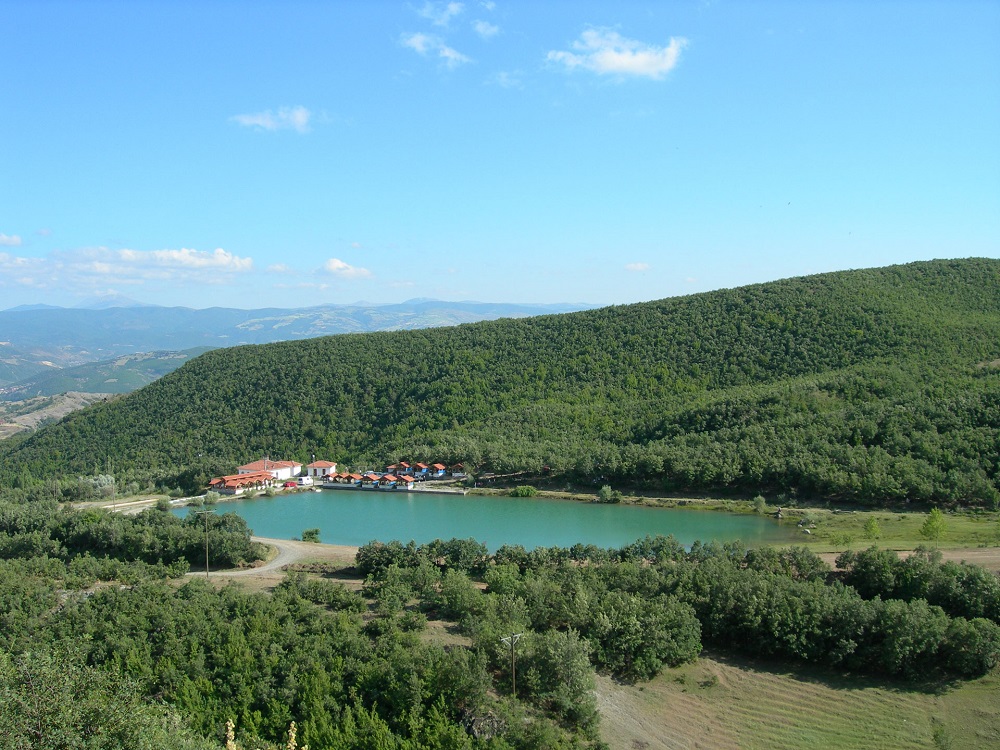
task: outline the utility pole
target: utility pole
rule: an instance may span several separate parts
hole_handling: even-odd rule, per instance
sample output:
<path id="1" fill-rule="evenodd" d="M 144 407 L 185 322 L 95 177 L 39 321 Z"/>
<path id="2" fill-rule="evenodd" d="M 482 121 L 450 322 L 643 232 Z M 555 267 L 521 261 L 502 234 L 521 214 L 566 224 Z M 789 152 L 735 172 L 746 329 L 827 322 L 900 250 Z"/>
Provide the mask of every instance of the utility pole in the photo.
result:
<path id="1" fill-rule="evenodd" d="M 209 515 L 214 514 L 215 510 L 201 510 L 192 512 L 196 515 L 199 515 L 203 517 L 205 521 L 205 569 L 206 577 L 209 577 L 209 525 L 208 521 Z"/>
<path id="2" fill-rule="evenodd" d="M 504 643 L 510 645 L 511 663 L 512 696 L 516 698 L 516 672 L 515 649 L 515 645 L 523 634 L 524 633 L 513 633 L 508 637 L 504 637 L 499 640 Z"/>

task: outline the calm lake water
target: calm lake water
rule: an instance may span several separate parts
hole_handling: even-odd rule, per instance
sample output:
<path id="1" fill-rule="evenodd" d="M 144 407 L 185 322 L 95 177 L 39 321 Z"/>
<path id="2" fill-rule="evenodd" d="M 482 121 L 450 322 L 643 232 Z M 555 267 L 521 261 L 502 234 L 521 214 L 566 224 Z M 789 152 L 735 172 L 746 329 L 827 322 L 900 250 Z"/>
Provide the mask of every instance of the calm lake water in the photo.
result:
<path id="1" fill-rule="evenodd" d="M 505 544 L 518 544 L 530 549 L 541 546 L 569 547 L 576 543 L 592 544 L 602 547 L 620 547 L 647 535 L 671 534 L 686 546 L 698 541 L 742 539 L 748 546 L 764 543 L 791 543 L 795 537 L 791 530 L 779 527 L 774 519 L 706 511 L 599 504 L 547 499 L 449 495 L 418 492 L 397 492 L 325 490 L 281 496 L 230 501 L 216 505 L 218 512 L 235 512 L 244 518 L 257 536 L 288 539 L 301 536 L 304 529 L 319 528 L 321 542 L 357 546 L 373 540 L 426 543 L 435 539 L 475 538 L 493 551 Z M 185 515 L 188 509 L 177 509 L 178 515 Z"/>

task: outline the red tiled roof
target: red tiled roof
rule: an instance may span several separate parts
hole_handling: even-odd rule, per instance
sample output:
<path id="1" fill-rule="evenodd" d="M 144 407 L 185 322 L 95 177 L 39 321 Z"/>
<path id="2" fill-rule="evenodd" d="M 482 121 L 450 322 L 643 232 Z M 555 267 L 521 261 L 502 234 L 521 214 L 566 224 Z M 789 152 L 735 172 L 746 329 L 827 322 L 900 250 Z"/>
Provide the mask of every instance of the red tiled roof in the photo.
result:
<path id="1" fill-rule="evenodd" d="M 214 478 L 210 482 L 209 487 L 218 487 L 226 489 L 233 489 L 250 485 L 262 482 L 269 482 L 273 480 L 273 476 L 267 471 L 256 472 L 234 475 L 230 475 Z"/>
<path id="2" fill-rule="evenodd" d="M 399 481 L 399 478 L 391 474 L 386 474 L 381 477 L 379 481 L 389 481 L 387 482 Z"/>
<path id="3" fill-rule="evenodd" d="M 432 468 L 434 468 L 438 470 L 443 470 L 446 468 L 443 464 L 437 463 L 436 463 L 432 465 Z"/>
<path id="4" fill-rule="evenodd" d="M 244 472 L 270 471 L 279 469 L 301 467 L 300 463 L 293 461 L 276 461 L 269 459 L 263 459 L 238 467 L 238 469 Z"/>
<path id="5" fill-rule="evenodd" d="M 311 463 L 307 465 L 307 468 L 335 468 L 337 463 L 324 460 L 319 460 Z"/>

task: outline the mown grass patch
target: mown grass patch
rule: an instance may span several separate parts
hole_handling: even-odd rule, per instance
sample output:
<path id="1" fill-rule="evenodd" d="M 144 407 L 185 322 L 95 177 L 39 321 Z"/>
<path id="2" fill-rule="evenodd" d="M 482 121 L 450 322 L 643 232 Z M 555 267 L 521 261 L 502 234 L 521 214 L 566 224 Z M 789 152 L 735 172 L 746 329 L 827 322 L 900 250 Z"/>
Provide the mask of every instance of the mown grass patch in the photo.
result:
<path id="1" fill-rule="evenodd" d="M 782 525 L 794 526 L 803 521 L 802 529 L 809 529 L 810 533 L 802 532 L 802 543 L 809 546 L 817 552 L 827 552 L 866 548 L 874 544 L 895 549 L 912 549 L 921 545 L 929 545 L 944 549 L 966 547 L 987 547 L 1000 546 L 1000 513 L 945 513 L 943 530 L 939 538 L 930 539 L 922 534 L 922 528 L 928 516 L 925 512 L 847 511 L 839 512 L 823 509 L 783 510 Z M 877 524 L 878 535 L 870 535 L 871 529 L 865 527 L 872 518 Z"/>
<path id="2" fill-rule="evenodd" d="M 833 674 L 821 670 L 793 669 L 713 654 L 678 669 L 669 669 L 649 683 L 623 686 L 601 676 L 598 685 L 603 737 L 613 750 L 697 747 L 790 750 L 806 747 L 830 749 L 849 748 L 891 749 L 1000 747 L 1000 678 L 993 676 L 966 683 L 918 686 Z"/>

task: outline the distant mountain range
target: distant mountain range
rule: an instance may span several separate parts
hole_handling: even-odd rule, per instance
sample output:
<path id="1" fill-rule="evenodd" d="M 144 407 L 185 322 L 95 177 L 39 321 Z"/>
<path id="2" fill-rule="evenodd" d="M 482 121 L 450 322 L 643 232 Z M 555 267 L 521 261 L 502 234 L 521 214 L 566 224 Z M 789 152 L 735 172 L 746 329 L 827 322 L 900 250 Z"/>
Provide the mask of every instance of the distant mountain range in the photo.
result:
<path id="1" fill-rule="evenodd" d="M 331 305 L 294 309 L 269 308 L 249 310 L 226 308 L 199 309 L 134 305 L 97 309 L 64 308 L 41 305 L 21 306 L 0 312 L 0 388 L 40 382 L 58 370 L 145 352 L 181 352 L 199 347 L 212 348 L 310 338 L 334 334 L 428 328 L 504 318 L 517 318 L 585 309 L 590 306 L 579 304 L 559 304 L 545 305 L 415 300 L 391 305 L 364 304 Z M 119 371 L 118 378 L 124 382 L 133 379 Z M 68 377 L 90 379 L 77 373 Z M 71 390 L 85 390 L 74 385 Z"/>

